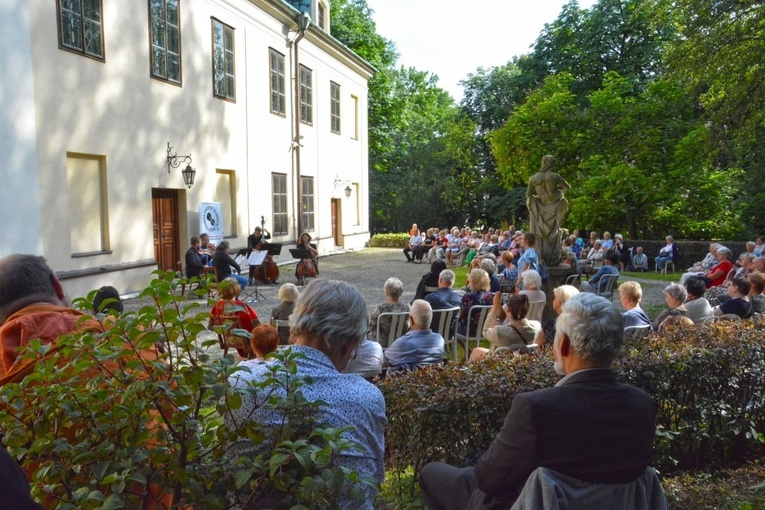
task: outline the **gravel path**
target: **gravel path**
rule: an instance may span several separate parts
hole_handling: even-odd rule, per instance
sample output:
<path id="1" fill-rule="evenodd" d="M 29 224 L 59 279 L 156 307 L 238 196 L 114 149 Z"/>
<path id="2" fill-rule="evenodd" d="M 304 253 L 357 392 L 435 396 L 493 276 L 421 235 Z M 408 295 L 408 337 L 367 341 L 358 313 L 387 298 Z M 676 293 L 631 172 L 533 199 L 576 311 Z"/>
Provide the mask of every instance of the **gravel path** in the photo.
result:
<path id="1" fill-rule="evenodd" d="M 392 276 L 399 278 L 404 283 L 405 291 L 401 299 L 402 303 L 412 301 L 418 283 L 423 274 L 429 272 L 429 265 L 425 261 L 421 264 L 407 263 L 400 249 L 370 248 L 365 250 L 344 253 L 322 257 L 319 263 L 320 277 L 347 281 L 355 286 L 367 302 L 370 313 L 375 306 L 385 301 L 383 286 L 386 279 Z M 279 285 L 290 282 L 295 283 L 294 272 L 294 264 L 280 266 L 279 284 L 274 285 L 259 285 L 258 290 L 266 298 L 257 303 L 251 303 L 261 318 L 268 318 L 273 307 L 279 304 L 277 297 Z M 666 286 L 665 282 L 651 280 L 644 278 L 633 279 L 641 283 L 644 295 L 643 308 L 650 310 L 656 307 L 663 308 L 665 304 L 662 289 Z M 135 298 L 125 300 L 126 310 L 135 310 L 151 302 Z M 614 304 L 621 309 L 618 296 L 614 296 Z M 624 278 L 629 281 L 634 278 Z"/>

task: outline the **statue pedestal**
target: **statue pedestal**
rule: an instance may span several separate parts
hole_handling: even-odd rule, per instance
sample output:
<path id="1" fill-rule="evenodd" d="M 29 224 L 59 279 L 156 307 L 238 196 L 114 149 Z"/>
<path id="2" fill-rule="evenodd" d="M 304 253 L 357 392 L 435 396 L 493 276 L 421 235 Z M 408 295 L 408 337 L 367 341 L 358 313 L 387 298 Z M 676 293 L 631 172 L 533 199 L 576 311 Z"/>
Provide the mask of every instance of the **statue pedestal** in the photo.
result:
<path id="1" fill-rule="evenodd" d="M 557 314 L 553 309 L 552 304 L 554 297 L 553 290 L 558 287 L 565 284 L 566 280 L 572 273 L 572 268 L 565 264 L 560 264 L 556 266 L 548 266 L 550 276 L 547 282 L 543 284 L 543 290 L 546 296 L 547 304 L 544 310 L 542 320 L 543 327 L 546 327 L 549 322 L 554 322 L 557 318 Z"/>

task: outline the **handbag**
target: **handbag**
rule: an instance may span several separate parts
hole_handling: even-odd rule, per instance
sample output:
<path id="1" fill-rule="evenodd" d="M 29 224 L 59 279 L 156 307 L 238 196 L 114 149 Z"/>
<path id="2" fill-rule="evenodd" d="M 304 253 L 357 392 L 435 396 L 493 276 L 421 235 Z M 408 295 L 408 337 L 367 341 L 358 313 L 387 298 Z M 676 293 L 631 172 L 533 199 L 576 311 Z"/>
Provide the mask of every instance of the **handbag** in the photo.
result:
<path id="1" fill-rule="evenodd" d="M 546 265 L 543 261 L 540 261 L 539 266 L 539 273 L 543 284 L 548 282 L 549 278 L 550 278 L 550 274 L 548 269 Z"/>

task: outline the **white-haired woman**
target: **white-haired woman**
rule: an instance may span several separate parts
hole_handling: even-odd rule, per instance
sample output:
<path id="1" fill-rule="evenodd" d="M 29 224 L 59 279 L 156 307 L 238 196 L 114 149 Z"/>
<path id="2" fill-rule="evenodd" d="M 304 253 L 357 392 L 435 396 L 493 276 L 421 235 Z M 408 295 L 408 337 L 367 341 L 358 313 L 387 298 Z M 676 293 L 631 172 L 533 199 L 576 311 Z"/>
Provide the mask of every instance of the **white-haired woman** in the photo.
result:
<path id="1" fill-rule="evenodd" d="M 532 269 L 521 273 L 520 278 L 523 285 L 523 290 L 520 290 L 517 285 L 516 288 L 515 293 L 526 294 L 530 302 L 545 300 L 547 295 L 541 290 L 542 284 L 542 280 L 540 275 L 537 271 Z"/>
<path id="2" fill-rule="evenodd" d="M 368 332 L 368 338 L 372 340 L 377 340 L 382 347 L 387 347 L 391 321 L 390 317 L 383 317 L 380 327 L 380 334 L 381 338 L 377 338 L 377 331 L 379 316 L 383 313 L 388 313 L 409 312 L 409 305 L 398 302 L 404 291 L 403 283 L 397 278 L 391 277 L 384 283 L 384 290 L 386 298 L 386 302 L 376 307 L 370 316 Z"/>
<path id="3" fill-rule="evenodd" d="M 552 307 L 556 314 L 560 315 L 563 306 L 567 301 L 581 292 L 577 288 L 571 285 L 563 285 L 553 289 L 553 296 Z M 539 348 L 547 346 L 552 346 L 556 330 L 554 321 L 551 321 L 536 337 L 535 342 Z"/>
<path id="4" fill-rule="evenodd" d="M 300 294 L 295 284 L 288 283 L 281 286 L 278 292 L 278 299 L 282 302 L 271 310 L 271 318 L 278 320 L 288 320 L 294 310 L 295 302 Z M 288 345 L 290 332 L 288 327 L 278 327 L 280 339 L 279 345 Z"/>

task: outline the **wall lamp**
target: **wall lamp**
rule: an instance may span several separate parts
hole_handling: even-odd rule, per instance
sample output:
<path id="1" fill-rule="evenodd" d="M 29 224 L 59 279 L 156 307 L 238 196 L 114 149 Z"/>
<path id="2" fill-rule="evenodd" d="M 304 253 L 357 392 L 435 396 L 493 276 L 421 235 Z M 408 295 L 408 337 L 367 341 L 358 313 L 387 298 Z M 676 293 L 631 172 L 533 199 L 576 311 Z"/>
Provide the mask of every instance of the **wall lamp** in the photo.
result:
<path id="1" fill-rule="evenodd" d="M 346 184 L 346 188 L 345 186 L 344 190 L 346 198 L 350 198 L 352 192 L 352 188 L 350 186 L 350 181 L 338 179 L 336 175 L 335 177 L 334 184 L 334 189 L 336 189 L 343 184 Z"/>
<path id="2" fill-rule="evenodd" d="M 184 156 L 177 156 L 177 154 L 172 152 L 172 147 L 168 141 L 167 148 L 167 169 L 169 174 L 172 168 L 177 168 L 186 162 L 186 167 L 181 171 L 184 183 L 188 186 L 189 190 L 194 183 L 196 170 L 192 168 L 190 164 L 192 161 L 191 154 Z"/>

